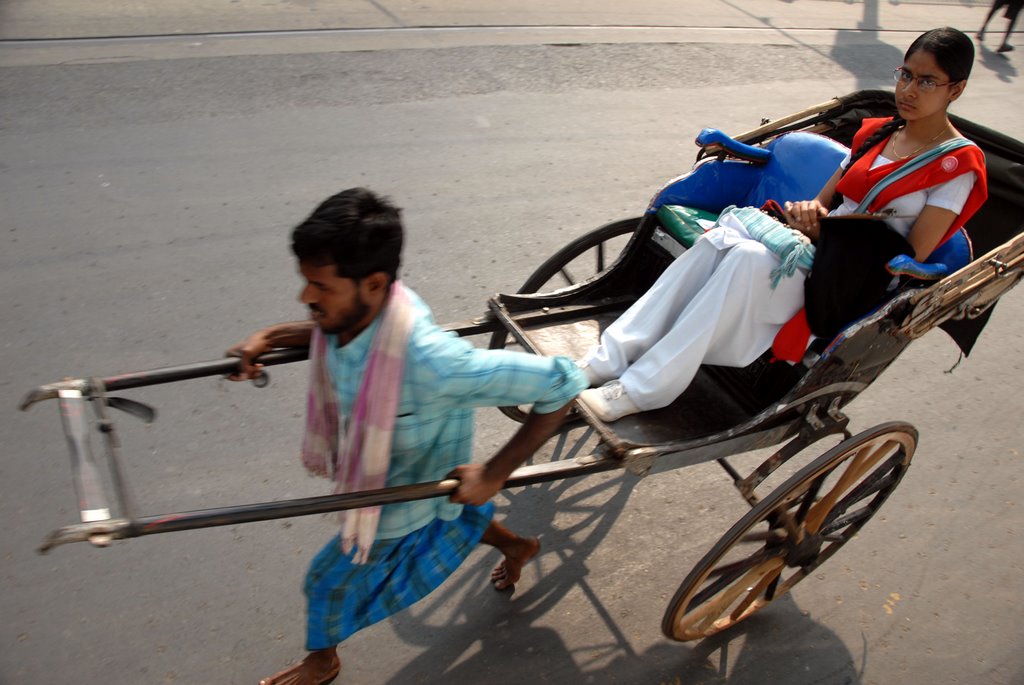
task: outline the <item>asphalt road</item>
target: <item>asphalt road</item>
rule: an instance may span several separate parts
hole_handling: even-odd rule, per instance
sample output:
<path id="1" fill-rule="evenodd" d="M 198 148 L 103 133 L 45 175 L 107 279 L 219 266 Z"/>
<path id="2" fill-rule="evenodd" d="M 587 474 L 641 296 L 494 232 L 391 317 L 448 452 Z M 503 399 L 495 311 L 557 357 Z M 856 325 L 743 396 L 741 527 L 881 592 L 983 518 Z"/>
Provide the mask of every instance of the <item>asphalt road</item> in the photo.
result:
<path id="1" fill-rule="evenodd" d="M 486 45 L 502 38 L 432 38 L 434 48 L 306 50 L 294 36 L 264 37 L 240 51 L 226 45 L 192 58 L 167 41 L 111 43 L 113 53 L 96 58 L 93 45 L 40 46 L 33 59 L 0 68 L 0 196 L 7 247 L 0 256 L 4 332 L 0 422 L 3 536 L 0 683 L 252 683 L 302 652 L 301 580 L 306 562 L 334 529 L 331 520 L 317 517 L 143 538 L 100 550 L 76 544 L 39 557 L 33 549 L 46 532 L 78 516 L 55 407 L 14 410 L 26 389 L 66 376 L 99 375 L 212 358 L 255 326 L 304 316 L 295 299 L 300 285 L 287 250 L 287 233 L 322 197 L 359 184 L 391 195 L 404 209 L 410 237 L 403 277 L 449 322 L 476 316 L 491 292 L 513 289 L 547 256 L 574 236 L 606 222 L 639 214 L 658 185 L 690 166 L 693 134 L 706 124 L 735 132 L 858 87 L 884 87 L 909 38 L 904 34 L 797 31 L 767 40 L 764 33 L 711 31 L 686 43 L 633 42 L 593 29 L 570 41 Z M 493 592 L 484 580 L 497 557 L 483 549 L 423 604 L 352 637 L 343 647 L 344 683 L 518 683 L 525 679 L 574 683 L 1018 683 L 1024 681 L 1023 632 L 1015 606 L 1022 592 L 1019 487 L 1022 294 L 1005 296 L 975 353 L 950 374 L 958 352 L 939 332 L 920 340 L 849 409 L 857 430 L 896 418 L 913 422 L 923 435 L 914 467 L 881 513 L 849 546 L 789 595 L 727 635 L 683 646 L 660 635 L 660 613 L 685 574 L 745 507 L 716 465 L 666 470 L 642 480 L 616 473 L 511 492 L 498 500 L 510 526 L 541 535 L 545 547 L 512 596 Z M 302 366 L 276 371 L 270 389 L 207 379 L 133 393 L 162 412 L 153 427 L 119 419 L 131 484 L 145 514 L 322 494 L 323 484 L 306 478 L 295 456 L 301 422 Z M 1019 75 L 1014 63 L 985 49 L 958 113 L 1024 140 Z M 485 458 L 515 427 L 493 410 L 479 416 L 478 456 Z"/>

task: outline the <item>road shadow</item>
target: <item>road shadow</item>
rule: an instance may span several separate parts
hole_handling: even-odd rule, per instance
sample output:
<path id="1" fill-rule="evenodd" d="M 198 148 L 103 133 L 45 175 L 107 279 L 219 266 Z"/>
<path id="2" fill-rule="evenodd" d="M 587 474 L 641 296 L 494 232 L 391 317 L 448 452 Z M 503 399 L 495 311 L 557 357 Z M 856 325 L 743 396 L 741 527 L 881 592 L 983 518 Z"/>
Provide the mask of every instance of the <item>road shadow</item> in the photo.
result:
<path id="1" fill-rule="evenodd" d="M 810 51 L 830 60 L 835 64 L 849 71 L 857 80 L 857 90 L 870 89 L 893 85 L 889 74 L 904 61 L 902 51 L 882 41 L 879 36 L 883 28 L 880 22 L 880 0 L 863 0 L 863 17 L 858 24 L 857 31 L 842 30 L 836 31 L 836 43 L 826 51 L 823 46 L 815 45 L 802 40 L 799 35 L 774 24 L 771 17 L 757 16 L 738 4 L 726 1 L 731 8 L 742 13 L 784 36 L 802 49 Z M 778 0 L 786 4 L 792 4 L 797 0 Z"/>
<path id="2" fill-rule="evenodd" d="M 863 664 L 857 664 L 847 647 L 833 631 L 813 620 L 796 604 L 792 594 L 786 594 L 761 611 L 728 630 L 691 645 L 674 678 L 667 681 L 699 685 L 725 684 L 732 685 L 761 685 L 765 683 L 840 683 L 854 685 L 862 682 Z M 713 670 L 713 675 L 702 675 Z"/>
<path id="3" fill-rule="evenodd" d="M 896 48 L 879 40 L 879 33 L 883 28 L 879 19 L 879 0 L 864 0 L 864 16 L 858 26 L 859 33 L 855 34 L 845 31 L 838 32 L 836 43 L 831 52 L 831 56 L 838 65 L 848 68 L 857 79 L 859 89 L 875 88 L 882 84 L 891 88 L 893 84 L 884 78 L 890 70 L 903 63 L 903 54 Z M 1001 82 L 1012 83 L 1018 75 L 1018 70 L 1005 54 L 996 52 L 975 38 L 976 58 L 985 68 L 994 73 Z M 970 27 L 957 27 L 966 32 L 971 33 Z M 937 20 L 936 25 L 943 24 Z"/>
<path id="4" fill-rule="evenodd" d="M 527 657 L 547 673 L 580 674 L 575 658 L 556 631 L 535 624 L 556 608 L 569 592 L 582 592 L 603 621 L 603 631 L 613 636 L 611 643 L 592 647 L 599 652 L 610 653 L 629 645 L 589 582 L 588 558 L 609 533 L 639 479 L 628 474 L 608 477 L 584 486 L 576 480 L 553 481 L 505 493 L 511 504 L 499 514 L 504 516 L 503 523 L 515 531 L 540 533 L 542 552 L 530 563 L 542 576 L 521 593 L 496 592 L 490 587 L 489 576 L 493 563 L 499 558 L 496 552 L 460 572 L 456 583 L 449 583 L 391 622 L 399 639 L 426 649 L 420 656 L 404 666 L 390 682 L 437 682 L 441 681 L 498 683 L 520 681 L 524 675 L 515 672 L 515 660 Z M 592 429 L 580 429 L 557 439 L 551 459 L 573 459 L 594 443 Z"/>
<path id="5" fill-rule="evenodd" d="M 389 622 L 398 639 L 421 650 L 418 656 L 402 666 L 387 682 L 522 684 L 523 679 L 574 683 L 603 682 L 704 684 L 721 683 L 740 685 L 768 682 L 765 674 L 777 674 L 779 683 L 828 682 L 859 683 L 859 674 L 846 647 L 836 635 L 801 612 L 788 594 L 727 633 L 697 643 L 681 644 L 664 639 L 642 651 L 635 650 L 629 633 L 635 620 L 618 616 L 601 595 L 613 592 L 598 579 L 592 583 L 590 557 L 607 538 L 639 479 L 630 475 L 613 474 L 596 482 L 557 481 L 512 492 L 506 522 L 515 530 L 542 531 L 543 551 L 534 562 L 539 574 L 521 593 L 497 592 L 489 587 L 489 574 L 497 553 L 473 560 L 438 591 Z M 563 635 L 549 624 L 572 625 L 561 614 L 569 611 L 592 617 L 584 635 Z M 573 458 L 593 436 L 586 433 L 583 437 L 563 442 L 555 458 Z M 661 601 L 657 594 L 636 586 L 637 601 Z"/>
<path id="6" fill-rule="evenodd" d="M 1008 57 L 1006 53 L 1000 53 L 990 48 L 983 43 L 975 39 L 975 44 L 978 51 L 978 57 L 981 63 L 985 68 L 994 73 L 999 80 L 1005 83 L 1012 83 L 1019 76 L 1019 71 Z"/>
<path id="7" fill-rule="evenodd" d="M 729 4 L 735 9 L 744 13 L 786 36 L 806 49 L 816 52 L 830 59 L 837 65 L 849 71 L 857 79 L 857 89 L 893 88 L 889 73 L 903 62 L 903 51 L 882 41 L 880 32 L 884 30 L 880 20 L 880 0 L 865 0 L 862 4 L 864 13 L 855 31 L 836 31 L 836 43 L 827 53 L 815 46 L 805 43 L 785 29 L 775 26 L 770 17 L 758 17 L 733 4 Z M 1019 72 L 1007 55 L 991 49 L 982 42 L 975 39 L 976 59 L 1005 83 L 1011 83 L 1018 77 Z M 797 0 L 778 0 L 786 4 L 793 4 Z M 968 33 L 973 30 L 969 27 L 958 27 Z M 942 20 L 936 20 L 936 26 L 942 25 Z M 923 31 L 934 27 L 921 27 Z M 889 4 L 899 4 L 891 0 Z"/>
<path id="8" fill-rule="evenodd" d="M 857 90 L 876 88 L 883 84 L 892 87 L 894 83 L 887 78 L 893 69 L 903 64 L 903 52 L 891 45 L 884 43 L 880 38 L 881 25 L 879 14 L 880 4 L 879 0 L 865 0 L 863 17 L 858 25 L 858 32 L 842 31 L 837 32 L 836 41 L 830 52 L 830 56 L 836 64 L 845 68 L 857 79 Z"/>
<path id="9" fill-rule="evenodd" d="M 503 602 L 480 593 L 464 600 L 458 620 L 444 626 L 403 619 L 396 631 L 403 640 L 413 640 L 426 650 L 390 678 L 389 683 L 487 683 L 491 685 L 520 685 L 525 679 L 573 683 L 598 683 L 611 682 L 692 685 L 762 685 L 767 682 L 784 682 L 788 684 L 835 683 L 858 685 L 864 665 L 857 662 L 837 635 L 802 612 L 789 594 L 781 597 L 767 608 L 724 633 L 694 643 L 682 644 L 665 640 L 637 653 L 619 630 L 618 639 L 571 649 L 558 631 L 536 623 L 552 610 L 559 591 L 543 592 L 544 598 L 532 598 L 528 606 Z"/>

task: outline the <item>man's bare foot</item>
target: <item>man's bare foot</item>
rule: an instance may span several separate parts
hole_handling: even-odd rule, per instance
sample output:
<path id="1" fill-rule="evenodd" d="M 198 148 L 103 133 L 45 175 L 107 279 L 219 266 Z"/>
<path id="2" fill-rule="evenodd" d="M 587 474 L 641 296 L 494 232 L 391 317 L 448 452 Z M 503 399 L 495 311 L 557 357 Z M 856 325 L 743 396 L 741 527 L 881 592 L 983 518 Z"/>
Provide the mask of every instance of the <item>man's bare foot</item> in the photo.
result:
<path id="1" fill-rule="evenodd" d="M 341 665 L 340 659 L 335 649 L 327 649 L 309 653 L 305 659 L 289 668 L 260 681 L 260 685 L 325 685 L 333 681 L 339 674 Z"/>
<path id="2" fill-rule="evenodd" d="M 496 590 L 503 590 L 512 586 L 519 580 L 523 566 L 539 552 L 541 542 L 536 538 L 519 538 L 516 542 L 503 546 L 501 550 L 506 558 L 496 566 L 491 575 L 491 580 Z"/>

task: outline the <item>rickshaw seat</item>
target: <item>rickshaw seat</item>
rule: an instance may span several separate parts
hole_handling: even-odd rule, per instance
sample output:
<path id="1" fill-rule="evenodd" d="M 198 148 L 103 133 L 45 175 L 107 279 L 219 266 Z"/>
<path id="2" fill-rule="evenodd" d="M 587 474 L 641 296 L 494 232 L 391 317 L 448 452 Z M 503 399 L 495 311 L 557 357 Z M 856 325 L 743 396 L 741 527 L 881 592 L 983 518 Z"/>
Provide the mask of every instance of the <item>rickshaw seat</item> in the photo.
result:
<path id="1" fill-rule="evenodd" d="M 848 150 L 844 146 L 824 136 L 805 132 L 793 132 L 776 138 L 764 148 L 754 148 L 743 144 L 714 129 L 704 129 L 698 137 L 698 144 L 714 142 L 719 145 L 723 138 L 733 142 L 725 149 L 734 150 L 732 143 L 765 153 L 756 167 L 756 173 L 745 183 L 741 183 L 739 177 L 726 179 L 716 176 L 714 182 L 720 188 L 732 188 L 736 194 L 731 197 L 725 196 L 719 191 L 710 208 L 672 203 L 659 206 L 656 214 L 662 226 L 685 247 L 689 248 L 707 228 L 700 222 L 715 221 L 720 211 L 729 205 L 761 207 L 769 198 L 781 202 L 810 198 L 816 195 L 838 167 Z M 710 192 L 701 199 L 707 202 Z M 697 179 L 690 177 L 691 184 Z"/>
<path id="2" fill-rule="evenodd" d="M 760 207 L 768 200 L 774 200 L 780 203 L 814 198 L 837 169 L 849 150 L 844 145 L 822 135 L 806 132 L 794 132 L 777 137 L 767 147 L 771 155 L 757 181 L 740 202 L 734 203 L 739 206 Z"/>
<path id="3" fill-rule="evenodd" d="M 688 248 L 704 230 L 697 219 L 714 220 L 724 208 L 731 205 L 761 207 L 769 198 L 780 203 L 815 197 L 849 151 L 844 145 L 822 135 L 802 131 L 784 134 L 772 140 L 763 148 L 753 148 L 764 153 L 758 162 L 710 159 L 665 188 L 653 202 L 650 211 L 657 212 L 663 226 Z M 714 141 L 732 140 L 720 132 L 706 128 L 702 135 L 714 135 Z"/>

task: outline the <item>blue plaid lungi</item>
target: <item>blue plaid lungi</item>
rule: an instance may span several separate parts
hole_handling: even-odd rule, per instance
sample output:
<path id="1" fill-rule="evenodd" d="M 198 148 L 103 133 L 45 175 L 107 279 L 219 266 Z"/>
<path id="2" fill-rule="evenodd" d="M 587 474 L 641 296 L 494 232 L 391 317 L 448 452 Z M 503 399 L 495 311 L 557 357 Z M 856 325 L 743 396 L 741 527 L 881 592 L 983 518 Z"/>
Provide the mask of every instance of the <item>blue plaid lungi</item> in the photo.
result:
<path id="1" fill-rule="evenodd" d="M 460 565 L 479 542 L 493 515 L 494 505 L 490 502 L 480 507 L 465 505 L 460 516 L 450 521 L 435 519 L 429 524 L 401 538 L 378 540 L 372 545 L 367 564 L 356 565 L 351 562 L 355 550 L 346 555 L 341 548 L 339 536 L 335 536 L 314 558 L 307 574 L 304 589 L 307 599 L 307 631 L 306 650 L 313 651 L 333 647 L 354 633 L 410 606 L 434 590 Z"/>

